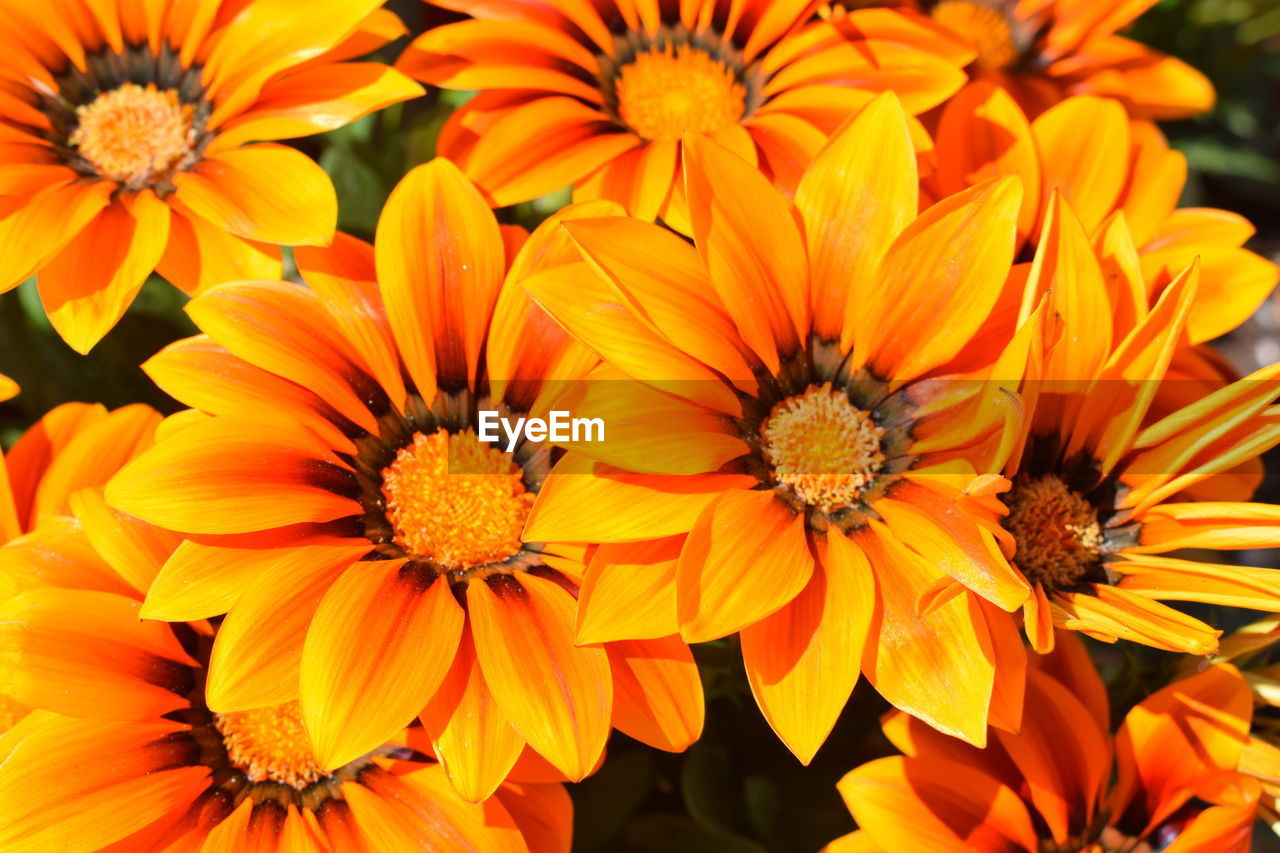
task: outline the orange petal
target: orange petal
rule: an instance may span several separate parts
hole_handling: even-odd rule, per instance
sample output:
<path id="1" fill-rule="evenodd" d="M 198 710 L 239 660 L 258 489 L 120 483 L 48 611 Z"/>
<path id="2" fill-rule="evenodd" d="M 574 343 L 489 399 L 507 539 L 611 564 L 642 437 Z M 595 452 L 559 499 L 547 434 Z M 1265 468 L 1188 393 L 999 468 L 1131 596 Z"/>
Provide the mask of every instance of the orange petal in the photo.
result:
<path id="1" fill-rule="evenodd" d="M 409 373 L 424 399 L 433 397 L 437 384 L 437 372 L 448 381 L 474 383 L 482 345 L 504 271 L 503 243 L 494 216 L 471 183 L 450 162 L 438 158 L 411 171 L 392 192 L 380 217 L 375 245 L 378 276 L 390 324 Z"/>
<path id="2" fill-rule="evenodd" d="M 727 490 L 750 488 L 756 480 L 746 475 L 705 474 L 696 476 L 631 474 L 592 461 L 576 454 L 567 454 L 557 465 L 544 484 L 526 522 L 524 540 L 535 542 L 619 542 L 645 540 L 686 533 L 692 528 L 705 507 Z"/>
<path id="3" fill-rule="evenodd" d="M 519 576 L 500 575 L 468 584 L 467 601 L 477 653 L 484 678 L 503 712 L 533 748 L 570 778 L 577 781 L 592 772 L 608 735 L 613 689 L 606 652 L 598 646 L 575 647 L 573 643 L 574 600 L 557 582 L 525 573 Z"/>
<path id="4" fill-rule="evenodd" d="M 263 143 L 208 155 L 194 169 L 175 175 L 176 199 L 185 209 L 239 237 L 270 243 L 289 245 L 325 245 L 332 239 L 337 223 L 337 198 L 330 178 L 313 160 L 295 149 L 276 144 Z"/>
<path id="5" fill-rule="evenodd" d="M 1221 664 L 1170 685 L 1149 696 L 1128 713 L 1116 734 L 1118 776 L 1112 802 L 1120 814 L 1133 797 L 1141 797 L 1151 826 L 1158 825 L 1189 798 L 1195 780 L 1217 772 L 1235 770 L 1247 739 L 1253 708 L 1249 685 L 1231 664 Z"/>
<path id="6" fill-rule="evenodd" d="M 167 242 L 170 218 L 169 208 L 148 189 L 118 200 L 100 214 L 54 256 L 38 276 L 41 299 L 51 322 L 62 337 L 81 354 L 87 353 L 116 323 L 161 259 Z"/>
<path id="7" fill-rule="evenodd" d="M 482 802 L 488 799 L 509 774 L 525 745 L 525 741 L 499 707 L 485 680 L 477 660 L 471 631 L 468 627 L 463 633 L 453 664 L 444 681 L 420 714 L 421 721 L 432 742 L 435 753 L 458 795 L 470 802 Z"/>
<path id="8" fill-rule="evenodd" d="M 631 639 L 654 639 L 678 633 L 679 627 L 676 606 L 676 569 L 685 537 L 673 536 L 643 542 L 600 545 L 590 557 L 578 599 L 576 641 L 581 644 Z"/>
<path id="9" fill-rule="evenodd" d="M 10 753 L 0 777 L 0 848 L 15 853 L 39 853 L 52 850 L 101 849 L 194 802 L 209 785 L 209 769 L 202 766 L 183 766 L 182 741 L 173 737 L 187 728 L 175 722 L 106 722 L 52 717 L 27 732 Z"/>
<path id="10" fill-rule="evenodd" d="M 333 463 L 316 458 L 314 446 L 298 446 L 302 436 L 290 436 L 270 422 L 224 417 L 193 424 L 165 439 L 125 467 L 107 486 L 107 504 L 169 529 L 192 533 L 245 533 L 309 521 L 325 521 L 361 513 L 360 503 L 334 492 L 333 488 L 349 494 L 353 481 L 351 474 Z"/>
<path id="11" fill-rule="evenodd" d="M 670 752 L 682 752 L 701 736 L 705 709 L 702 685 L 692 653 L 677 635 L 662 638 L 612 642 L 605 645 L 611 668 L 614 690 L 613 725 L 620 731 L 652 747 Z"/>
<path id="12" fill-rule="evenodd" d="M 1109 734 L 1100 729 L 1087 708 L 1067 687 L 1033 669 L 1028 676 L 1026 701 L 1027 711 L 1019 734 L 996 731 L 996 737 L 1023 776 L 1031 801 L 1048 826 L 1056 843 L 1066 844 L 1072 829 L 1091 825 L 1111 770 Z"/>
<path id="13" fill-rule="evenodd" d="M 904 113 L 895 95 L 888 93 L 881 95 L 836 132 L 805 172 L 795 193 L 795 203 L 803 217 L 810 261 L 812 311 L 815 331 L 826 340 L 836 340 L 843 330 L 844 320 L 862 308 L 872 281 L 871 275 L 898 234 L 915 218 L 919 194 L 914 151 Z"/>
<path id="14" fill-rule="evenodd" d="M 1042 195 L 1046 204 L 1058 190 L 1068 202 L 1087 232 L 1091 233 L 1116 206 L 1128 177 L 1130 142 L 1127 118 L 1121 104 L 1109 99 L 1082 96 L 1067 99 L 1039 116 L 1032 124 L 1032 132 L 1039 150 L 1043 172 Z M 1088 128 L 1090 132 L 1082 134 L 1080 128 Z"/>
<path id="15" fill-rule="evenodd" d="M 428 586 L 418 571 L 399 560 L 352 564 L 325 594 L 307 632 L 300 673 L 300 706 L 318 763 L 328 768 L 336 768 L 384 744 L 413 719 L 440 686 L 454 659 L 465 615 L 454 599 L 446 576 L 439 576 Z"/>
<path id="16" fill-rule="evenodd" d="M 783 608 L 741 631 L 741 645 L 748 679 L 757 702 L 772 728 L 803 764 L 808 764 L 831 730 L 849 698 L 857 680 L 868 630 L 875 610 L 875 582 L 865 554 L 834 527 L 819 542 L 819 560 L 805 589 Z"/>
<path id="17" fill-rule="evenodd" d="M 987 657 L 985 626 L 976 624 L 982 618 L 965 593 L 920 616 L 916 604 L 919 593 L 944 574 L 905 546 L 882 524 L 872 521 L 871 531 L 856 540 L 869 557 L 875 574 L 880 601 L 878 630 L 864 651 L 863 672 L 889 702 L 946 733 L 981 747 L 986 743 L 987 715 L 992 693 L 996 662 Z"/>
<path id="18" fill-rule="evenodd" d="M 145 719 L 157 717 L 190 705 L 185 693 L 190 689 L 194 662 L 182 649 L 168 625 L 138 619 L 139 602 L 110 593 L 83 590 L 39 589 L 20 594 L 6 602 L 0 626 L 0 684 L 4 694 L 23 704 L 77 717 L 104 719 Z"/>
<path id="19" fill-rule="evenodd" d="M 177 535 L 149 524 L 129 515 L 107 507 L 99 489 L 89 488 L 73 494 L 69 501 L 70 508 L 83 530 L 88 541 L 106 563 L 140 593 L 144 594 L 150 587 L 166 561 L 181 541 Z"/>
<path id="20" fill-rule="evenodd" d="M 369 410 L 377 396 L 368 368 L 344 337 L 339 326 L 312 290 L 290 282 L 244 282 L 221 285 L 192 300 L 186 308 L 193 320 L 220 345 L 255 366 L 292 381 L 313 392 L 359 426 L 376 434 L 379 425 Z"/>
<path id="21" fill-rule="evenodd" d="M 573 831 L 573 804 L 565 787 L 557 784 L 507 784 L 498 791 L 497 797 L 519 828 L 530 853 L 570 853 Z"/>
<path id="22" fill-rule="evenodd" d="M 805 519 L 780 501 L 772 491 L 727 491 L 705 508 L 684 545 L 677 568 L 677 605 L 682 637 L 688 642 L 704 642 L 726 636 L 760 620 L 787 604 L 805 588 L 813 571 L 814 562 L 805 536 Z"/>
<path id="23" fill-rule="evenodd" d="M 411 850 L 422 845 L 425 838 L 442 853 L 469 853 L 475 851 L 498 853 L 528 853 L 518 827 L 498 800 L 492 798 L 484 804 L 467 803 L 454 793 L 441 767 L 430 766 L 402 775 L 394 775 L 378 769 L 364 774 L 359 782 L 345 782 L 341 792 L 348 805 L 361 843 L 375 850 Z"/>
<path id="24" fill-rule="evenodd" d="M 713 284 L 742 337 L 770 369 L 777 371 L 779 355 L 792 355 L 809 329 L 809 296 L 804 244 L 795 220 L 784 197 L 752 165 L 701 135 L 690 135 L 684 142 L 684 171 L 694 240 Z"/>
<path id="25" fill-rule="evenodd" d="M 34 274 L 57 252 L 97 217 L 110 202 L 110 195 L 115 185 L 105 181 L 54 184 L 38 193 L 0 222 L 0 244 L 8 247 L 0 267 L 0 293 L 12 289 Z"/>
<path id="26" fill-rule="evenodd" d="M 1039 843 L 1028 810 L 1016 793 L 990 776 L 964 764 L 944 759 L 890 757 L 866 763 L 844 777 L 837 787 L 860 827 L 884 850 L 926 850 L 938 853 L 967 853 L 971 851 L 1037 850 Z"/>
<path id="27" fill-rule="evenodd" d="M 282 279 L 283 271 L 280 249 L 276 246 L 244 239 L 229 233 L 219 226 L 199 216 L 186 215 L 175 209 L 172 214 L 166 250 L 157 267 L 157 273 L 191 296 L 216 285 L 236 281 L 261 281 Z"/>
<path id="28" fill-rule="evenodd" d="M 960 353 L 987 319 L 998 298 L 1012 263 L 1021 190 L 1017 179 L 1005 177 L 950 196 L 923 213 L 899 235 L 882 259 L 873 290 L 854 323 L 855 358 L 861 365 L 869 362 L 879 375 L 893 380 L 908 380 L 941 365 Z M 904 327 L 914 330 L 910 337 L 899 334 Z"/>
<path id="29" fill-rule="evenodd" d="M 341 574 L 368 549 L 367 542 L 348 546 L 299 547 L 286 550 L 268 565 L 258 564 L 258 573 L 239 578 L 240 592 L 218 629 L 210 659 L 205 694 L 209 708 L 221 713 L 282 704 L 299 698 L 299 669 L 308 629 L 324 595 Z"/>

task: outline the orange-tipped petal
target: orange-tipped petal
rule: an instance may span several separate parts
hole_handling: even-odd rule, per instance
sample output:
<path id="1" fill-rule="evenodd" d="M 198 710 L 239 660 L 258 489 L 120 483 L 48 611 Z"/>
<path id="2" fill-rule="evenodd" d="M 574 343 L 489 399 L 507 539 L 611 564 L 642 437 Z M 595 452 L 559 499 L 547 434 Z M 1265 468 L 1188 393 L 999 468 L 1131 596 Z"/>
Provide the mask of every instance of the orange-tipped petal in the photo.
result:
<path id="1" fill-rule="evenodd" d="M 702 734 L 705 707 L 702 686 L 692 653 L 679 637 L 675 635 L 663 638 L 612 642 L 605 645 L 612 672 L 614 695 L 613 724 L 620 731 L 652 747 L 670 752 L 682 752 Z"/>
<path id="2" fill-rule="evenodd" d="M 796 191 L 795 202 L 803 217 L 810 261 L 814 331 L 829 341 L 842 334 L 845 317 L 861 309 L 875 269 L 897 235 L 915 218 L 919 195 L 915 156 L 904 112 L 892 92 L 881 95 L 835 133 L 804 174 Z"/>
<path id="3" fill-rule="evenodd" d="M 315 162 L 299 151 L 280 145 L 264 143 L 209 155 L 191 171 L 178 173 L 174 179 L 177 200 L 184 209 L 242 238 L 283 245 L 325 245 L 332 239 L 337 223 L 337 199 L 331 179 Z"/>
<path id="4" fill-rule="evenodd" d="M 328 768 L 338 767 L 384 744 L 405 727 L 430 699 L 447 674 L 459 644 L 464 616 L 444 575 L 427 584 L 415 568 L 399 560 L 353 564 L 326 592 L 307 632 L 300 677 L 300 706 L 318 763 Z"/>
<path id="5" fill-rule="evenodd" d="M 875 573 L 880 604 L 878 624 L 864 651 L 863 672 L 890 703 L 943 731 L 980 747 L 986 744 L 988 710 L 993 688 L 995 662 L 988 657 L 983 625 L 976 624 L 982 617 L 965 592 L 923 616 L 917 612 L 918 594 L 944 575 L 903 544 L 880 523 L 872 521 L 871 530 L 855 541 L 865 550 Z"/>
<path id="6" fill-rule="evenodd" d="M 820 542 L 819 559 L 809 583 L 801 593 L 779 611 L 742 630 L 741 639 L 744 661 L 754 697 L 772 728 L 803 764 L 808 764 L 833 727 L 850 696 L 858 678 L 864 645 L 875 609 L 875 585 L 870 564 L 862 550 L 833 527 Z"/>
<path id="7" fill-rule="evenodd" d="M 390 325 L 409 373 L 422 397 L 429 399 L 435 392 L 438 374 L 452 381 L 473 382 L 490 316 L 504 274 L 503 244 L 495 218 L 477 191 L 452 163 L 438 158 L 411 171 L 393 191 L 380 217 L 375 244 L 377 270 Z"/>
<path id="8" fill-rule="evenodd" d="M 599 545 L 590 558 L 578 599 L 576 640 L 580 643 L 595 643 L 631 639 L 653 639 L 679 633 L 676 603 L 676 570 L 684 537 L 674 536 L 643 542 Z"/>
<path id="9" fill-rule="evenodd" d="M 509 774 L 525 746 L 525 741 L 499 707 L 485 680 L 476 656 L 471 629 L 465 629 L 453 665 L 441 686 L 420 714 L 421 721 L 432 742 L 433 748 L 455 791 L 464 799 L 471 802 L 482 802 L 488 799 Z"/>
<path id="10" fill-rule="evenodd" d="M 688 642 L 704 642 L 726 636 L 773 613 L 795 598 L 808 583 L 815 564 L 806 539 L 804 516 L 794 512 L 770 491 L 732 491 L 725 492 L 703 511 L 686 542 L 677 567 L 677 609 L 683 638 Z"/>
<path id="11" fill-rule="evenodd" d="M 38 278 L 41 300 L 52 324 L 62 337 L 81 354 L 87 353 L 116 323 L 161 259 L 167 243 L 170 219 L 169 208 L 148 189 L 115 202 L 92 221 L 51 259 Z"/>
<path id="12" fill-rule="evenodd" d="M 574 600 L 557 582 L 529 574 L 493 576 L 492 581 L 478 581 L 468 584 L 467 601 L 477 653 L 484 677 L 501 709 L 534 749 L 573 780 L 581 779 L 593 771 L 608 735 L 613 693 L 607 654 L 600 646 L 575 646 L 573 642 Z"/>

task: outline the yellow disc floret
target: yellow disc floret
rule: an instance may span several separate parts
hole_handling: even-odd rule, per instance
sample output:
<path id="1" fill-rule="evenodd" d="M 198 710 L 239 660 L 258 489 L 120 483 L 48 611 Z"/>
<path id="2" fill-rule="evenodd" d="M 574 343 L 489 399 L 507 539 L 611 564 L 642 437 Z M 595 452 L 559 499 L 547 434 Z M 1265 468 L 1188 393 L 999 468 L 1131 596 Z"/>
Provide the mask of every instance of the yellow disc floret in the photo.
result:
<path id="1" fill-rule="evenodd" d="M 701 49 L 687 45 L 668 46 L 663 49 L 644 52 L 622 67 L 615 84 L 620 118 L 639 135 L 649 140 L 678 139 L 684 131 L 714 132 L 739 121 L 745 113 L 745 89 L 725 63 L 714 58 Z"/>
<path id="2" fill-rule="evenodd" d="M 876 425 L 868 412 L 854 406 L 846 393 L 832 389 L 830 383 L 779 402 L 761 427 L 765 459 L 772 466 L 774 479 L 791 490 L 800 499 L 825 511 L 832 511 L 857 501 L 886 461 L 880 444 L 885 430 Z"/>
<path id="3" fill-rule="evenodd" d="M 406 553 L 427 559 L 447 570 L 463 570 L 503 560 L 517 553 L 523 544 L 520 535 L 535 496 L 524 488 L 519 469 L 508 454 L 480 442 L 472 430 L 454 434 L 441 430 L 429 435 L 417 433 L 410 445 L 399 450 L 394 461 L 382 472 L 387 516 L 395 530 L 394 540 Z"/>
<path id="4" fill-rule="evenodd" d="M 215 715 L 215 725 L 223 740 L 230 762 L 243 771 L 249 780 L 254 783 L 275 782 L 301 790 L 325 777 L 327 772 L 316 762 L 301 718 L 298 703 L 294 701 L 282 705 Z"/>
<path id="5" fill-rule="evenodd" d="M 930 14 L 935 21 L 968 41 L 977 54 L 976 61 L 979 66 L 989 69 L 1002 69 L 1013 65 L 1019 58 L 1020 52 L 1015 42 L 1013 27 L 1006 12 L 989 2 L 978 0 L 942 0 L 932 7 Z"/>
<path id="6" fill-rule="evenodd" d="M 192 150 L 195 140 L 192 106 L 181 103 L 177 91 L 157 89 L 153 83 L 144 87 L 133 83 L 126 83 L 117 88 L 103 93 L 90 103 L 76 108 L 77 126 L 67 141 L 81 157 L 91 165 L 101 177 L 136 188 L 146 185 L 154 179 L 166 177 Z"/>
<path id="7" fill-rule="evenodd" d="M 1083 582 L 1098 567 L 1103 544 L 1103 535 L 1094 506 L 1054 475 L 1017 480 L 1006 502 L 1010 512 L 1002 524 L 1015 539 L 1014 561 L 1029 580 L 1051 590 L 1068 590 Z"/>

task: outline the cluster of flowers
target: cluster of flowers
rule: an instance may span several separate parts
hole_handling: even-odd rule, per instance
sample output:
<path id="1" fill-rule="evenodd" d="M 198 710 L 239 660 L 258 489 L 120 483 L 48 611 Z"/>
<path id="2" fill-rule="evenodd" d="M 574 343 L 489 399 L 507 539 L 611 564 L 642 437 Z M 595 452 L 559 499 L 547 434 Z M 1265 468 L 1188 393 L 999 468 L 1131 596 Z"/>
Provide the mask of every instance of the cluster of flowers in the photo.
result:
<path id="1" fill-rule="evenodd" d="M 567 851 L 571 782 L 594 772 L 613 728 L 661 750 L 682 751 L 701 734 L 704 696 L 689 645 L 736 635 L 760 712 L 802 763 L 820 749 L 861 675 L 895 708 L 884 731 L 903 754 L 854 768 L 840 787 L 860 828 L 832 851 L 1246 851 L 1255 814 L 1274 815 L 1280 784 L 1278 737 L 1252 721 L 1256 693 L 1237 667 L 1278 638 L 1274 620 L 1231 639 L 1165 601 L 1280 611 L 1280 572 L 1190 559 L 1183 553 L 1280 546 L 1280 507 L 1252 502 L 1263 452 L 1280 442 L 1280 364 L 1239 380 L 1204 344 L 1245 321 L 1276 285 L 1276 267 L 1241 247 L 1253 228 L 1225 210 L 1176 208 L 1187 166 L 1152 122 L 1208 108 L 1213 91 L 1195 70 L 1115 34 L 1152 0 L 921 0 L 865 9 L 780 0 L 436 0 L 470 17 L 417 36 L 392 67 L 362 58 L 405 35 L 380 0 L 0 0 L 0 289 L 35 276 L 50 322 L 71 346 L 85 353 L 112 327 L 152 272 L 185 291 L 199 335 L 169 345 L 144 365 L 158 386 L 190 409 L 165 419 L 145 407 L 60 406 L 27 431 L 0 471 L 0 850 Z M 449 118 L 435 160 L 411 170 L 387 200 L 373 245 L 335 231 L 337 198 L 325 172 L 284 140 L 334 128 L 425 91 L 420 84 L 480 92 Z M 1198 668 L 1133 707 L 1114 734 L 1106 694 L 1077 633 L 1201 656 Z M 479 410 L 544 417 L 554 406 L 608 423 L 608 441 L 496 448 L 476 439 Z M 572 184 L 573 201 L 528 235 L 491 211 Z M 283 281 L 281 246 L 291 246 L 302 283 Z"/>

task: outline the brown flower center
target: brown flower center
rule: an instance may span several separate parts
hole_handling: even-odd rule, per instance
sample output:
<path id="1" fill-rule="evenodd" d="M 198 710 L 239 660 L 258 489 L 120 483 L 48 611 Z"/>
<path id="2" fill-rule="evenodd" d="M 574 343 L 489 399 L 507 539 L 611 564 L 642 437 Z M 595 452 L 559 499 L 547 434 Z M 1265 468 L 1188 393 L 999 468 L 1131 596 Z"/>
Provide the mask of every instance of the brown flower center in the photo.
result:
<path id="1" fill-rule="evenodd" d="M 144 87 L 133 83 L 127 83 L 103 93 L 90 103 L 78 107 L 75 112 L 77 125 L 68 138 L 69 145 L 104 178 L 133 187 L 140 187 L 167 177 L 194 149 L 196 138 L 193 124 L 194 108 L 181 102 L 178 92 L 148 84 Z"/>
<path id="2" fill-rule="evenodd" d="M 806 503 L 828 512 L 856 502 L 886 462 L 881 446 L 884 430 L 875 424 L 870 413 L 853 405 L 847 393 L 834 389 L 827 383 L 819 387 L 811 387 L 802 394 L 784 399 L 775 406 L 761 427 L 764 454 L 776 482 L 787 487 Z"/>
<path id="3" fill-rule="evenodd" d="M 1016 544 L 1014 559 L 1020 569 L 1032 583 L 1038 583 L 1050 590 L 1067 590 L 1079 585 L 1099 568 L 1104 537 L 1095 507 L 1055 475 L 1049 475 L 1017 480 L 1006 502 L 1010 512 L 1002 524 L 1014 537 Z"/>
<path id="4" fill-rule="evenodd" d="M 525 489 L 520 468 L 497 448 L 480 442 L 473 430 L 452 434 L 441 428 L 430 435 L 415 433 L 412 442 L 398 451 L 393 461 L 382 472 L 382 492 L 386 502 L 386 514 L 395 531 L 394 542 L 409 554 L 420 557 L 448 570 L 463 570 L 502 561 L 516 554 L 522 548 L 521 531 L 535 496 Z"/>

